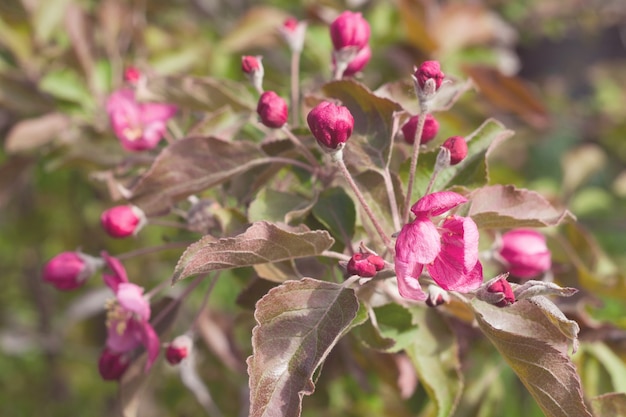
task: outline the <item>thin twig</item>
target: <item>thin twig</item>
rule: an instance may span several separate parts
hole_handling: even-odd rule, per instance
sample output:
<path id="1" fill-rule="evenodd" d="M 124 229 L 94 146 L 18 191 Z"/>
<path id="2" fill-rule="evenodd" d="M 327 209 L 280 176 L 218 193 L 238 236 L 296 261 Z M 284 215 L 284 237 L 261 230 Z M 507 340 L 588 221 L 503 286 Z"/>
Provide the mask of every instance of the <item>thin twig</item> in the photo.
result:
<path id="1" fill-rule="evenodd" d="M 422 110 L 418 117 L 418 122 L 413 144 L 413 150 L 409 174 L 407 190 L 403 207 L 402 224 L 406 224 L 408 221 L 412 195 L 413 186 L 415 179 L 417 164 L 419 156 L 422 132 L 424 127 L 427 112 L 422 109 Z"/>
<path id="2" fill-rule="evenodd" d="M 288 137 L 296 147 L 296 148 L 300 150 L 306 158 L 309 163 L 313 166 L 319 166 L 318 161 L 308 148 L 296 137 L 287 126 L 283 126 L 282 130 L 286 133 Z"/>
<path id="3" fill-rule="evenodd" d="M 299 126 L 299 80 L 300 62 L 301 52 L 293 51 L 291 58 L 291 104 L 292 126 Z"/>

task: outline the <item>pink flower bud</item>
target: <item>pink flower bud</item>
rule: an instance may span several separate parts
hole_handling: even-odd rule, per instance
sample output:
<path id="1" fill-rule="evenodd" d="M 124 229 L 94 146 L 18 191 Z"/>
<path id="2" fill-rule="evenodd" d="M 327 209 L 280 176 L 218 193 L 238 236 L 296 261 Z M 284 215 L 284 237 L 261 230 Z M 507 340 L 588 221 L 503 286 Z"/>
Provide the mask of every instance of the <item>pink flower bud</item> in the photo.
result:
<path id="1" fill-rule="evenodd" d="M 142 75 L 141 71 L 137 68 L 133 66 L 129 66 L 124 72 L 124 79 L 129 83 L 133 85 L 136 85 L 139 81 L 140 80 Z"/>
<path id="2" fill-rule="evenodd" d="M 445 76 L 441 71 L 439 61 L 424 61 L 418 68 L 415 72 L 414 76 L 420 88 L 424 89 L 428 79 L 434 80 L 435 87 L 435 91 L 439 89 L 442 83 Z"/>
<path id="3" fill-rule="evenodd" d="M 455 165 L 459 163 L 464 160 L 467 155 L 468 151 L 468 147 L 466 142 L 464 138 L 460 136 L 454 136 L 449 138 L 444 142 L 442 146 L 450 151 L 450 165 Z"/>
<path id="4" fill-rule="evenodd" d="M 83 285 L 86 281 L 102 263 L 95 258 L 89 256 L 78 252 L 63 252 L 52 258 L 45 266 L 43 270 L 43 280 L 51 284 L 60 290 L 67 291 L 75 289 Z"/>
<path id="5" fill-rule="evenodd" d="M 528 229 L 515 229 L 505 233 L 502 237 L 502 245 L 499 249 L 499 256 L 503 259 L 512 275 L 522 278 L 530 278 L 548 271 L 551 267 L 551 253 L 547 247 L 545 237 L 540 233 L 534 230 Z"/>
<path id="6" fill-rule="evenodd" d="M 298 24 L 298 20 L 294 17 L 290 17 L 285 20 L 283 24 L 283 28 L 287 31 L 291 32 L 295 32 L 297 28 Z"/>
<path id="7" fill-rule="evenodd" d="M 354 47 L 359 50 L 363 48 L 368 43 L 370 35 L 370 27 L 367 21 L 362 17 L 361 13 L 356 13 L 349 11 L 344 11 L 330 24 L 330 35 L 335 51 L 347 47 Z"/>
<path id="8" fill-rule="evenodd" d="M 145 216 L 142 210 L 135 206 L 131 205 L 124 205 L 113 207 L 103 212 L 101 216 L 101 224 L 104 229 L 111 237 L 118 238 L 124 238 L 136 234 L 143 226 L 146 222 Z"/>
<path id="9" fill-rule="evenodd" d="M 512 304 L 516 301 L 515 296 L 511 287 L 509 283 L 506 278 L 507 274 L 501 275 L 492 280 L 487 283 L 486 290 L 489 293 L 501 295 L 503 296 L 503 299 L 493 304 L 499 307 L 505 307 Z"/>
<path id="10" fill-rule="evenodd" d="M 360 71 L 366 66 L 370 59 L 372 54 L 368 44 L 359 51 L 349 63 L 342 75 L 345 76 L 352 76 Z M 336 58 L 333 55 L 333 64 Z"/>
<path id="11" fill-rule="evenodd" d="M 176 365 L 180 363 L 183 359 L 187 358 L 191 351 L 193 345 L 193 341 L 188 335 L 182 335 L 175 338 L 168 346 L 165 353 L 166 360 L 172 365 Z"/>
<path id="12" fill-rule="evenodd" d="M 297 52 L 301 52 L 303 48 L 305 38 L 305 34 L 307 25 L 306 21 L 299 21 L 291 16 L 290 18 L 286 19 L 281 28 L 280 27 L 280 32 L 292 51 Z"/>
<path id="13" fill-rule="evenodd" d="M 99 358 L 98 365 L 99 373 L 104 380 L 119 380 L 125 372 L 130 364 L 130 360 L 126 354 L 122 353 L 115 353 L 107 348 L 106 347 Z"/>
<path id="14" fill-rule="evenodd" d="M 379 256 L 368 253 L 360 253 L 360 252 L 353 255 L 347 265 L 347 271 L 349 275 L 357 275 L 361 277 L 372 277 L 376 275 L 376 273 L 384 268 L 384 260 Z"/>
<path id="15" fill-rule="evenodd" d="M 288 116 L 288 108 L 285 100 L 272 91 L 266 91 L 261 96 L 258 102 L 257 111 L 262 123 L 266 126 L 272 128 L 280 128 L 287 122 Z"/>
<path id="16" fill-rule="evenodd" d="M 450 296 L 447 291 L 435 285 L 429 284 L 427 290 L 427 297 L 425 303 L 430 307 L 436 307 L 440 305 L 450 303 Z"/>
<path id="17" fill-rule="evenodd" d="M 326 149 L 336 150 L 349 139 L 352 134 L 354 126 L 354 119 L 347 107 L 336 105 L 330 102 L 324 101 L 319 104 L 308 113 L 307 120 L 308 125 L 319 145 Z"/>
<path id="18" fill-rule="evenodd" d="M 260 60 L 255 56 L 241 56 L 241 67 L 243 72 L 248 75 L 252 74 L 256 71 L 260 71 L 261 65 Z"/>
<path id="19" fill-rule="evenodd" d="M 439 123 L 431 114 L 427 114 L 425 120 L 422 132 L 420 144 L 425 144 L 435 138 L 439 129 Z M 403 132 L 405 141 L 410 144 L 413 144 L 415 139 L 419 116 L 415 115 L 410 118 L 402 127 L 402 132 Z"/>

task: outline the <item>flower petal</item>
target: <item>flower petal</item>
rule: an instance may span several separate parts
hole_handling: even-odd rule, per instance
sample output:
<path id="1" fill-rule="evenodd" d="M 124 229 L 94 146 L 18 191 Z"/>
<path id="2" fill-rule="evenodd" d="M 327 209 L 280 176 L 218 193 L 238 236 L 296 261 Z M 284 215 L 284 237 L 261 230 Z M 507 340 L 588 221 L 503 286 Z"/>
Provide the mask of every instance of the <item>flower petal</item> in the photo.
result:
<path id="1" fill-rule="evenodd" d="M 165 123 L 169 119 L 174 116 L 177 110 L 177 107 L 173 105 L 161 103 L 140 103 L 141 119 L 144 126 L 156 121 Z"/>
<path id="2" fill-rule="evenodd" d="M 123 283 L 127 283 L 129 281 L 125 269 L 121 263 L 118 259 L 111 256 L 106 252 L 102 250 L 101 254 L 107 265 L 107 266 L 113 273 L 112 275 L 103 273 L 103 279 L 106 285 L 113 290 L 116 294 L 118 289 L 119 284 Z"/>
<path id="3" fill-rule="evenodd" d="M 148 322 L 144 322 L 142 326 L 141 338 L 143 344 L 146 349 L 148 358 L 144 368 L 145 372 L 149 371 L 158 356 L 160 347 L 160 342 L 157 334 L 152 326 Z"/>
<path id="4" fill-rule="evenodd" d="M 459 194 L 449 191 L 440 191 L 442 192 L 437 192 L 426 195 L 420 199 L 412 206 L 411 210 L 418 218 L 423 217 L 431 217 L 440 215 L 454 208 L 455 207 L 468 201 L 466 198 Z"/>
<path id="5" fill-rule="evenodd" d="M 444 262 L 438 257 L 432 264 L 427 266 L 428 272 L 436 283 L 444 289 L 458 291 L 464 293 L 472 291 L 478 288 L 483 281 L 483 276 L 482 265 L 480 261 L 476 263 L 473 269 L 466 273 L 464 273 L 450 264 Z"/>
<path id="6" fill-rule="evenodd" d="M 396 262 L 401 261 L 411 265 L 416 263 L 425 264 L 432 262 L 440 251 L 441 247 L 440 235 L 436 227 L 430 220 L 418 218 L 414 221 L 405 225 L 400 232 L 397 238 L 395 247 L 396 251 Z"/>
<path id="7" fill-rule="evenodd" d="M 128 319 L 130 320 L 114 320 L 108 323 L 108 329 L 106 345 L 111 351 L 118 353 L 123 353 L 128 352 L 136 348 L 142 343 L 141 334 L 141 325 L 134 320 Z M 123 330 L 121 333 L 119 329 Z"/>
<path id="8" fill-rule="evenodd" d="M 398 288 L 400 295 L 405 298 L 420 301 L 426 300 L 427 296 L 420 287 L 418 279 L 423 269 L 423 265 L 421 264 L 408 265 L 407 263 L 400 261 L 396 261 L 395 266 Z"/>
<path id="9" fill-rule="evenodd" d="M 118 290 L 116 296 L 119 303 L 124 309 L 137 314 L 140 319 L 144 321 L 149 320 L 151 312 L 150 311 L 150 304 L 143 295 L 143 288 L 135 284 L 129 283 L 123 283 L 118 285 Z"/>

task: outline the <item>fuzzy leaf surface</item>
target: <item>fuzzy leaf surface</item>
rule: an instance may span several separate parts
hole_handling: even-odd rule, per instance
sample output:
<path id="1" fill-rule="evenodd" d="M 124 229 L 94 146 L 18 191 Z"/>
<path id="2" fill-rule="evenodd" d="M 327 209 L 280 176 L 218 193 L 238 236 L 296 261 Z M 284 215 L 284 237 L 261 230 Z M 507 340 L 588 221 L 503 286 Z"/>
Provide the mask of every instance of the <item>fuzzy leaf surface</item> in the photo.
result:
<path id="1" fill-rule="evenodd" d="M 615 393 L 611 393 L 599 396 L 592 399 L 592 408 L 596 417 L 602 417 L 606 416 L 617 417 L 626 417 L 626 393 L 620 392 Z"/>
<path id="2" fill-rule="evenodd" d="M 519 189 L 511 185 L 490 185 L 475 190 L 469 195 L 470 203 L 469 214 L 480 228 L 504 228 L 527 227 L 540 227 L 557 225 L 566 220 L 571 220 L 575 218 L 568 210 L 558 210 L 539 193 L 525 189 Z"/>
<path id="3" fill-rule="evenodd" d="M 546 311 L 528 300 L 523 300 L 505 308 L 500 308 L 475 299 L 472 304 L 479 327 L 500 353 L 528 390 L 547 417 L 568 417 L 573 416 L 592 417 L 583 400 L 581 383 L 575 367 L 568 355 L 568 347 L 571 341 L 554 323 L 546 314 Z"/>
<path id="4" fill-rule="evenodd" d="M 289 260 L 299 258 L 319 255 L 333 244 L 334 240 L 327 231 L 288 231 L 268 222 L 255 222 L 243 233 L 233 237 L 216 240 L 211 236 L 207 236 L 187 248 L 179 260 L 174 272 L 172 283 L 193 275 L 202 274 L 217 270 L 234 268 Z"/>
<path id="5" fill-rule="evenodd" d="M 338 284 L 306 278 L 298 281 L 289 281 L 273 289 L 257 303 L 255 317 L 258 325 L 254 328 L 252 337 L 253 355 L 247 359 L 248 366 L 250 394 L 250 417 L 295 417 L 301 414 L 303 396 L 312 394 L 314 390 L 313 374 L 344 333 L 348 330 L 355 319 L 359 310 L 359 304 L 353 290 L 345 288 Z"/>
<path id="6" fill-rule="evenodd" d="M 268 163 L 263 152 L 254 144 L 247 142 L 230 142 L 211 137 L 190 137 L 179 140 L 163 149 L 150 168 L 131 189 L 133 203 L 141 208 L 148 216 L 165 212 L 177 201 L 185 198 L 190 195 L 217 185 L 257 166 Z"/>

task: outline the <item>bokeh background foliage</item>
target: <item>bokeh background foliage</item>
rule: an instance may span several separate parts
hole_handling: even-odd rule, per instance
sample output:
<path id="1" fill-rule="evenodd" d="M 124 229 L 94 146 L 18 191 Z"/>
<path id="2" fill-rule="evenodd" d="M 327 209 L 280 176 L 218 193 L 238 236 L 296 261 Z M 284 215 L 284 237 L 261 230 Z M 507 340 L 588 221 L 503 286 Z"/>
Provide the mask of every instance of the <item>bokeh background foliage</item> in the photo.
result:
<path id="1" fill-rule="evenodd" d="M 143 0 L 3 0 L 0 4 L 0 256 L 4 283 L 0 298 L 0 406 L 2 416 L 115 415 L 116 384 L 101 382 L 95 366 L 105 335 L 103 314 L 82 309 L 86 297 L 109 297 L 100 284 L 89 284 L 87 294 L 59 294 L 41 283 L 40 270 L 45 261 L 57 253 L 79 247 L 89 254 L 105 248 L 113 254 L 191 237 L 166 227 L 151 226 L 133 240 L 115 241 L 106 237 L 98 225 L 99 214 L 112 203 L 106 168 L 125 166 L 130 176 L 134 166 L 110 131 L 103 104 L 108 92 L 121 85 L 123 68 L 131 64 L 172 78 L 169 91 L 183 75 L 209 76 L 230 81 L 207 89 L 212 100 L 202 101 L 199 110 L 207 112 L 205 128 L 214 131 L 247 122 L 225 108 L 254 109 L 254 99 L 240 72 L 240 55 L 264 55 L 267 88 L 288 95 L 289 52 L 275 31 L 289 14 L 310 21 L 302 63 L 302 83 L 305 96 L 330 77 L 330 42 L 326 26 L 333 13 L 348 8 L 361 10 L 371 25 L 373 58 L 360 80 L 373 89 L 389 81 L 402 80 L 408 92 L 411 66 L 433 56 L 441 61 L 447 75 L 463 80 L 471 76 L 477 88 L 466 94 L 449 112 L 441 113 L 442 136 L 471 133 L 486 117 L 495 116 L 517 133 L 493 154 L 490 181 L 537 189 L 557 205 L 567 206 L 580 221 L 549 232 L 558 278 L 587 289 L 585 300 L 573 299 L 563 310 L 581 324 L 581 348 L 575 359 L 587 398 L 613 391 L 626 391 L 625 339 L 626 288 L 623 271 L 626 264 L 626 105 L 625 8 L 620 0 L 486 1 L 482 2 L 397 0 L 393 1 L 277 1 Z M 350 337 L 326 361 L 314 395 L 305 399 L 303 416 L 429 416 L 433 407 L 421 386 L 406 400 L 396 386 L 399 366 L 390 355 L 374 353 Z M 255 321 L 241 293 L 251 272 L 241 268 L 218 282 L 204 323 L 206 344 L 201 350 L 201 374 L 225 415 L 239 415 L 247 384 L 244 360 L 250 353 L 250 331 Z M 516 377 L 485 339 L 473 345 L 459 347 L 464 359 L 465 392 L 454 416 L 539 416 L 543 415 Z M 167 365 L 159 364 L 141 401 L 143 416 L 195 415 L 203 412 Z M 170 250 L 125 265 L 140 285 L 152 285 L 170 277 L 181 250 Z M 191 124 L 198 116 L 191 112 L 180 115 Z M 242 135 L 259 136 L 254 128 L 244 127 Z M 390 328 L 403 328 L 401 316 Z"/>

